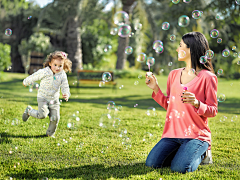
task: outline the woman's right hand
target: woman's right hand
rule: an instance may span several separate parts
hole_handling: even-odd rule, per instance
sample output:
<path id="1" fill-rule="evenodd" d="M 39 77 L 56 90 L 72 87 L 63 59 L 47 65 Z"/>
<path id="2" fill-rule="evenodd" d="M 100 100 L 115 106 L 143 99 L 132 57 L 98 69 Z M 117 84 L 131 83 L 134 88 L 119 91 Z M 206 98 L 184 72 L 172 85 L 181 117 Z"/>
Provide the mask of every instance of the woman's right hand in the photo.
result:
<path id="1" fill-rule="evenodd" d="M 159 90 L 160 89 L 158 85 L 157 79 L 152 73 L 152 76 L 147 76 L 147 75 L 146 73 L 146 78 L 145 82 L 147 86 L 153 90 L 155 91 L 153 92 L 157 93 Z"/>

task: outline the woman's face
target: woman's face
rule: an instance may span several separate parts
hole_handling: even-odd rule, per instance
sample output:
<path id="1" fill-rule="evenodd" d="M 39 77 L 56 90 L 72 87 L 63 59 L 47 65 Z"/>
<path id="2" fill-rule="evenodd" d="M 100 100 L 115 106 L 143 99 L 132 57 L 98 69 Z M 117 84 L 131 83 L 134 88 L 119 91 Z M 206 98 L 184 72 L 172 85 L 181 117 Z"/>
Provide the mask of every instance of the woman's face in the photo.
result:
<path id="1" fill-rule="evenodd" d="M 179 45 L 179 46 L 176 51 L 178 52 L 178 61 L 185 61 L 185 62 L 189 60 L 189 59 L 191 60 L 190 48 L 187 48 L 187 46 L 184 42 L 182 39 Z"/>

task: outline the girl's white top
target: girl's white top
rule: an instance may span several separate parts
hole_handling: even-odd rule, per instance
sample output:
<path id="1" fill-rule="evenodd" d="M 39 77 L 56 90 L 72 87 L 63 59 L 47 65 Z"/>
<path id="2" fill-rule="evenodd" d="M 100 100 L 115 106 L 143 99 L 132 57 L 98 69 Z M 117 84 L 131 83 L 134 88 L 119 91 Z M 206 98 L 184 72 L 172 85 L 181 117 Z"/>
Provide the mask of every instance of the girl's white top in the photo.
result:
<path id="1" fill-rule="evenodd" d="M 48 99 L 59 99 L 59 95 L 60 89 L 61 87 L 62 94 L 67 94 L 68 97 L 70 97 L 70 91 L 67 77 L 66 73 L 62 70 L 61 72 L 54 74 L 50 68 L 51 67 L 45 67 L 47 68 L 40 69 L 34 73 L 23 80 L 23 84 L 26 86 L 31 85 L 36 81 L 41 80 L 40 85 L 38 92 L 37 97 L 42 97 Z"/>

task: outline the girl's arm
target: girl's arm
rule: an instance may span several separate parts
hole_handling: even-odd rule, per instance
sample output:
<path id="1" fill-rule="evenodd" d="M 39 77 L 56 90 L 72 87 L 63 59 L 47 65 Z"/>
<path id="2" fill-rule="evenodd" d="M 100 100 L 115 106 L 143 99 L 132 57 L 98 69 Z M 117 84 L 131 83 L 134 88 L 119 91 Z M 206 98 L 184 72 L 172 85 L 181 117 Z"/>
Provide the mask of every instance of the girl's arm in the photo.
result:
<path id="1" fill-rule="evenodd" d="M 48 75 L 48 73 L 45 68 L 44 69 L 40 69 L 34 73 L 23 80 L 23 85 L 26 86 L 33 84 L 34 82 L 42 79 L 46 76 Z"/>
<path id="2" fill-rule="evenodd" d="M 71 95 L 70 92 L 70 90 L 67 77 L 66 73 L 64 73 L 62 83 L 60 87 L 65 100 L 67 101 Z"/>

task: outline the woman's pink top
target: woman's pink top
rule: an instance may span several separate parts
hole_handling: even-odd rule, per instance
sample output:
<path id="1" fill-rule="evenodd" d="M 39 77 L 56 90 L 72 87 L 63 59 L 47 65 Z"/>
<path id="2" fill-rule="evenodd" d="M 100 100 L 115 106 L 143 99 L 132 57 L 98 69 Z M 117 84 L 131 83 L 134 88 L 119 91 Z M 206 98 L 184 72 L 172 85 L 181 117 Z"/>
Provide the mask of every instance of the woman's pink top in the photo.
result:
<path id="1" fill-rule="evenodd" d="M 186 138 L 197 139 L 208 142 L 210 146 L 208 149 L 211 149 L 211 132 L 208 126 L 208 117 L 215 117 L 218 111 L 217 108 L 218 103 L 217 100 L 217 83 L 218 83 L 216 75 L 207 70 L 201 70 L 197 76 L 193 80 L 188 83 L 184 85 L 181 84 L 180 79 L 183 68 L 172 70 L 169 74 L 167 82 L 167 91 L 166 89 L 167 96 L 164 95 L 160 89 L 156 95 L 153 91 L 152 97 L 157 103 L 167 110 L 164 129 L 163 131 L 162 138 Z M 200 105 L 198 109 L 192 105 L 187 103 L 182 103 L 181 98 L 184 87 L 187 87 L 187 91 L 194 93 L 196 98 L 200 101 Z"/>

